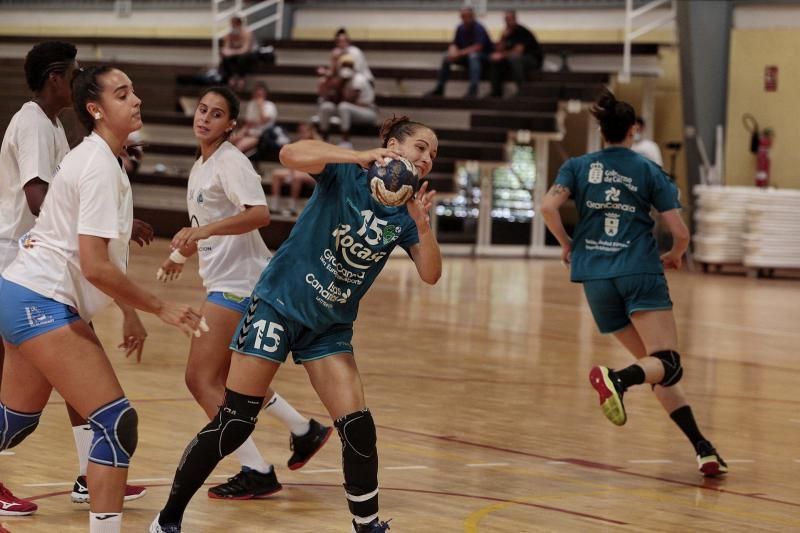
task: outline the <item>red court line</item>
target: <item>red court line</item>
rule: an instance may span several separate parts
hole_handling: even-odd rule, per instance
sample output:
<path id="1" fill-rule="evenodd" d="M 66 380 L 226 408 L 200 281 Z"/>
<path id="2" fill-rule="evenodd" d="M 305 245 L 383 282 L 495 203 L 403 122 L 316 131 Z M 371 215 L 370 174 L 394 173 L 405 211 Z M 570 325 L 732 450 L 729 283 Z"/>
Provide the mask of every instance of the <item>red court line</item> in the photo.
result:
<path id="1" fill-rule="evenodd" d="M 380 428 L 454 443 L 496 451 L 551 461 L 560 461 L 587 468 L 609 471 L 613 473 L 660 481 L 677 485 L 707 490 L 786 505 L 800 508 L 800 503 L 762 496 L 757 493 L 746 493 L 700 484 L 677 480 L 656 476 L 628 471 L 623 467 L 576 458 L 558 458 L 529 452 L 469 441 L 451 436 L 443 436 L 385 426 L 375 424 Z M 722 482 L 724 478 L 720 478 L 715 482 Z M 714 482 L 706 479 L 705 483 Z"/>
<path id="2" fill-rule="evenodd" d="M 523 501 L 494 497 L 444 491 L 438 491 L 380 486 L 381 492 L 391 491 L 464 498 L 484 500 L 501 503 L 507 503 L 567 514 L 615 525 L 628 525 L 628 523 L 620 521 L 552 506 L 537 504 Z M 305 483 L 281 483 L 285 486 L 331 488 L 341 489 L 341 484 Z M 25 498 L 31 501 L 57 496 L 70 494 L 72 491 L 58 491 Z M 172 483 L 155 483 L 143 485 L 148 488 L 157 487 L 169 487 Z M 203 485 L 215 485 L 216 483 L 207 482 Z"/>

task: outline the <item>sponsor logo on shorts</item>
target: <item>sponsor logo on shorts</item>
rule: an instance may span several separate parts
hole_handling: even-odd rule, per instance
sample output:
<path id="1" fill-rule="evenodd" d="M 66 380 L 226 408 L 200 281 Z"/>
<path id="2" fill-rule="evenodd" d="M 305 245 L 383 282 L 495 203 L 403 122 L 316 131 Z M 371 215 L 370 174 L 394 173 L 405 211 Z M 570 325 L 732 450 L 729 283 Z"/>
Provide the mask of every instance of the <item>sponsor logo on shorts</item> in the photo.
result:
<path id="1" fill-rule="evenodd" d="M 46 314 L 35 306 L 26 306 L 25 309 L 27 320 L 30 327 L 37 327 L 55 323 L 55 318 Z"/>
<path id="2" fill-rule="evenodd" d="M 351 294 L 351 288 L 343 289 L 337 286 L 332 282 L 326 286 L 315 277 L 313 273 L 308 273 L 305 277 L 305 282 L 317 291 L 317 296 L 316 300 L 327 308 L 332 308 L 334 304 L 346 304 Z"/>
<path id="3" fill-rule="evenodd" d="M 231 293 L 226 292 L 222 293 L 223 299 L 239 304 L 240 304 L 246 300 L 246 297 L 240 297 Z"/>

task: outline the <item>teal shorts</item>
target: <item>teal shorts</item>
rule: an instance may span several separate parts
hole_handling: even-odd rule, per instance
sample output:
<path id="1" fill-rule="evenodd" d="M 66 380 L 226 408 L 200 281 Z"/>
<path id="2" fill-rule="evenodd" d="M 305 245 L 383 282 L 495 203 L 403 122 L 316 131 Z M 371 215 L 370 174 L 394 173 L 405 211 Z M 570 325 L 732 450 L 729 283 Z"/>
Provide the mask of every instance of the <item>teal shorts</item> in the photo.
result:
<path id="1" fill-rule="evenodd" d="M 291 350 L 294 363 L 299 364 L 341 353 L 353 353 L 352 341 L 353 331 L 353 323 L 335 324 L 321 332 L 313 331 L 302 324 L 281 314 L 268 303 L 253 294 L 230 345 L 231 349 L 236 352 L 266 359 L 278 363 L 284 363 Z"/>
<path id="2" fill-rule="evenodd" d="M 601 333 L 606 334 L 613 333 L 623 330 L 631 323 L 630 317 L 633 313 L 641 311 L 666 310 L 673 309 L 665 276 L 661 274 L 635 274 L 610 279 L 590 280 L 582 281 L 585 294 L 595 321 Z"/>

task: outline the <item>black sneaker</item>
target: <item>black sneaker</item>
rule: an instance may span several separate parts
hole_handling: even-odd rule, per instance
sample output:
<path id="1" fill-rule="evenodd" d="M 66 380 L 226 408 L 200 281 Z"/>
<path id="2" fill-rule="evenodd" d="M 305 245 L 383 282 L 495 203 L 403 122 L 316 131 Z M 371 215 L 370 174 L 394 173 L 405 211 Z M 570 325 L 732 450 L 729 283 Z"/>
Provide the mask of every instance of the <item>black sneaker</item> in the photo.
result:
<path id="1" fill-rule="evenodd" d="M 728 469 L 727 465 L 717 452 L 711 443 L 707 441 L 701 441 L 696 447 L 698 466 L 700 472 L 706 477 L 716 477 L 728 473 Z"/>
<path id="2" fill-rule="evenodd" d="M 294 452 L 288 461 L 288 466 L 290 470 L 296 470 L 302 468 L 325 444 L 333 431 L 332 427 L 325 426 L 313 419 L 309 419 L 310 426 L 309 430 L 306 434 L 299 436 L 292 434 L 290 438 L 290 449 Z"/>
<path id="3" fill-rule="evenodd" d="M 367 524 L 357 524 L 353 519 L 351 533 L 384 533 L 391 528 L 388 523 L 390 520 L 386 522 L 382 522 L 377 518 L 376 518 Z"/>
<path id="4" fill-rule="evenodd" d="M 217 499 L 245 500 L 265 498 L 281 490 L 282 486 L 278 481 L 273 467 L 269 473 L 264 474 L 252 469 L 244 469 L 224 483 L 213 487 L 208 490 L 208 498 Z"/>

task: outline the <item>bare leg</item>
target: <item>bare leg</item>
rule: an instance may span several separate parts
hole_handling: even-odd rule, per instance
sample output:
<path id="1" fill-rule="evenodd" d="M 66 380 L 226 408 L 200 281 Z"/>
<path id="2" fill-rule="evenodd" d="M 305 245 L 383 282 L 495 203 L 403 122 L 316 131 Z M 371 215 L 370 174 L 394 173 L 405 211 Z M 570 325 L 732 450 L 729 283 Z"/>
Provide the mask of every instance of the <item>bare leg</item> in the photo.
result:
<path id="1" fill-rule="evenodd" d="M 11 408 L 24 412 L 37 412 L 42 410 L 48 399 L 51 384 L 84 419 L 99 408 L 123 396 L 123 392 L 109 361 L 97 338 L 85 322 L 77 321 L 67 326 L 49 332 L 24 342 L 16 349 L 10 350 L 4 371 L 5 386 L 2 392 L 2 401 Z M 90 463 L 88 474 L 89 489 L 93 496 L 90 505 L 91 511 L 97 513 L 108 512 L 117 513 L 121 511 L 128 470 Z"/>
<path id="2" fill-rule="evenodd" d="M 656 397 L 664 409 L 668 413 L 674 412 L 675 410 L 689 404 L 680 383 L 669 387 L 664 387 L 656 384 L 653 390 Z M 615 336 L 632 355 L 638 359 L 641 360 L 647 357 L 648 353 L 636 329 L 632 325 L 627 328 L 614 334 Z"/>

